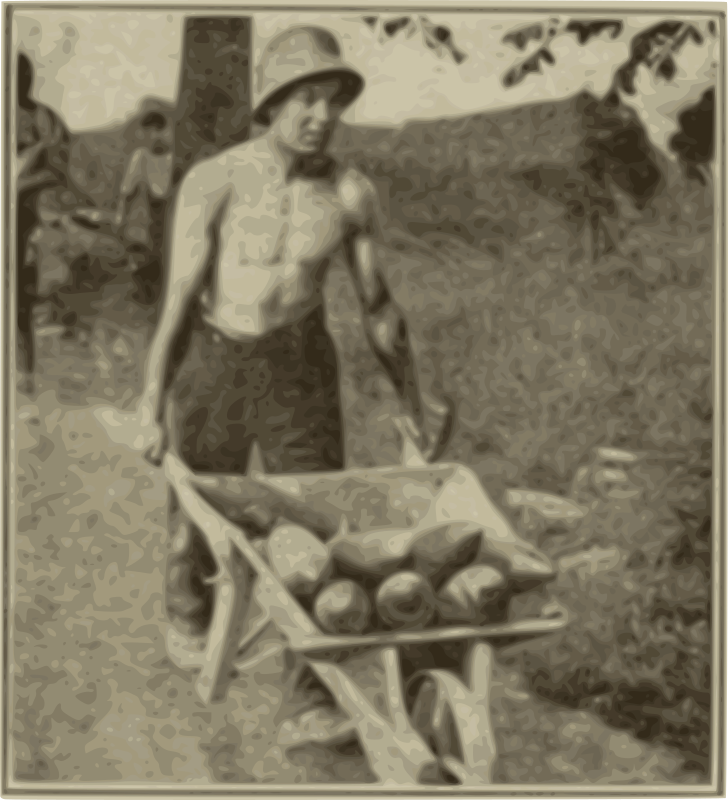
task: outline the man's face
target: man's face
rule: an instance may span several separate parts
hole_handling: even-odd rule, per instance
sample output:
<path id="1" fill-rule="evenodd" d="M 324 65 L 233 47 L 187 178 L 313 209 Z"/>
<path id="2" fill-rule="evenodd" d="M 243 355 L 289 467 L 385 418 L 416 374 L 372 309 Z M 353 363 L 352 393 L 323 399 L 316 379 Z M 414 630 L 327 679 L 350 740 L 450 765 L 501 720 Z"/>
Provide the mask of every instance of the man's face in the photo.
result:
<path id="1" fill-rule="evenodd" d="M 340 83 L 336 78 L 311 84 L 306 84 L 292 91 L 285 100 L 272 114 L 273 120 L 272 125 L 279 140 L 285 145 L 296 152 L 303 154 L 317 152 L 324 142 L 325 133 L 333 127 L 342 109 L 332 104 L 332 100 L 340 88 Z"/>

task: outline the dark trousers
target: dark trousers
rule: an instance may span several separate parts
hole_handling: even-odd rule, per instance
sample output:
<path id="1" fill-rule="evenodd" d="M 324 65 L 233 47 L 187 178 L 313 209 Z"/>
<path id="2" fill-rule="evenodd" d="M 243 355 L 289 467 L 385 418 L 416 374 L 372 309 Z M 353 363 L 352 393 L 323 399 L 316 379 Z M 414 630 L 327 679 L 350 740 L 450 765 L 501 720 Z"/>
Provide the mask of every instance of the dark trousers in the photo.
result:
<path id="1" fill-rule="evenodd" d="M 276 330 L 254 343 L 243 343 L 226 338 L 210 326 L 201 324 L 192 332 L 186 355 L 176 371 L 168 392 L 166 427 L 169 444 L 195 472 L 244 473 L 250 448 L 257 439 L 269 472 L 308 472 L 343 468 L 343 440 L 336 351 L 324 324 L 322 306 L 296 322 Z M 209 621 L 214 590 L 203 580 L 214 572 L 214 560 L 200 532 L 182 516 L 174 497 L 170 503 L 170 532 L 173 538 L 173 555 L 169 562 L 167 586 L 167 609 L 171 617 L 185 620 L 193 633 L 203 631 Z"/>

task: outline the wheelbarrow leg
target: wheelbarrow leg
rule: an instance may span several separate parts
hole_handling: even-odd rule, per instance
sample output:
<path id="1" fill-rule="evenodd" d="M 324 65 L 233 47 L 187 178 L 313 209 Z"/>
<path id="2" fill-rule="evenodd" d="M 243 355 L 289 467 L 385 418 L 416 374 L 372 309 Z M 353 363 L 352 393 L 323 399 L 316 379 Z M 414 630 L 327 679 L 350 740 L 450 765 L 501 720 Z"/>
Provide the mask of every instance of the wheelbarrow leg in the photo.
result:
<path id="1" fill-rule="evenodd" d="M 191 555 L 194 532 L 193 524 L 186 516 L 179 506 L 174 490 L 168 488 L 167 523 L 172 552 L 167 564 L 165 595 L 165 606 L 171 621 L 175 621 L 181 633 L 185 635 L 191 632 L 191 619 L 200 601 L 191 596 L 189 582 L 194 566 Z"/>
<path id="2" fill-rule="evenodd" d="M 461 700 L 454 708 L 457 719 L 464 764 L 452 757 L 445 757 L 442 762 L 460 781 L 463 786 L 474 786 L 492 783 L 493 769 L 496 757 L 496 747 L 490 707 L 492 679 L 493 655 L 492 647 L 486 643 L 478 642 L 471 647 L 467 657 L 465 674 L 472 690 L 470 694 L 471 701 L 463 703 L 460 690 L 453 685 L 454 691 L 448 693 L 454 701 Z"/>
<path id="3" fill-rule="evenodd" d="M 205 558 L 205 567 L 198 551 L 204 537 L 203 533 L 182 507 L 175 489 L 170 485 L 168 489 L 167 519 L 168 531 L 172 545 L 172 552 L 168 564 L 165 603 L 169 617 L 182 638 L 195 637 L 200 621 L 198 612 L 207 610 L 211 588 L 204 589 L 202 597 L 192 590 L 193 585 L 205 584 L 214 571 L 214 565 Z M 179 453 L 180 441 L 180 432 L 172 399 L 168 397 L 165 409 L 165 433 L 167 449 Z"/>
<path id="4" fill-rule="evenodd" d="M 207 582 L 215 587 L 213 614 L 207 636 L 207 644 L 203 653 L 202 666 L 195 685 L 197 693 L 205 704 L 209 703 L 213 692 L 218 682 L 221 668 L 227 650 L 231 643 L 230 632 L 236 597 L 236 581 L 232 573 L 229 557 L 218 561 L 218 573 Z"/>
<path id="5" fill-rule="evenodd" d="M 221 668 L 230 643 L 230 635 L 237 595 L 236 579 L 243 576 L 235 576 L 232 569 L 230 544 L 219 551 L 209 547 L 209 553 L 214 559 L 216 571 L 212 576 L 202 578 L 202 583 L 212 589 L 212 613 L 206 635 L 206 643 L 203 651 L 189 652 L 181 654 L 188 666 L 199 666 L 200 670 L 195 686 L 197 693 L 205 704 L 209 703 L 219 678 Z M 171 568 L 181 571 L 192 565 L 183 563 L 191 548 L 197 527 L 181 505 L 174 489 L 169 487 L 169 523 L 174 533 L 174 548 L 178 555 L 178 563 Z M 175 408 L 172 399 L 168 398 L 165 409 L 166 445 L 173 452 L 179 452 L 181 431 L 176 421 Z M 175 592 L 169 599 L 174 603 L 170 611 L 184 618 L 186 608 L 185 595 L 190 592 L 180 579 L 172 579 L 168 588 Z M 207 538 L 204 532 L 199 528 L 203 540 L 207 545 Z"/>
<path id="6" fill-rule="evenodd" d="M 197 604 L 189 597 L 191 589 L 185 582 L 196 565 L 189 563 L 195 527 L 192 522 L 176 504 L 173 492 L 170 488 L 170 527 L 173 534 L 173 547 L 176 552 L 168 573 L 166 590 L 168 612 L 171 617 L 167 646 L 174 661 L 182 668 L 199 668 L 200 672 L 196 681 L 196 689 L 201 699 L 208 704 L 218 680 L 224 657 L 231 640 L 231 630 L 237 595 L 237 581 L 244 580 L 242 576 L 233 576 L 230 557 L 214 554 L 217 572 L 209 577 L 202 577 L 202 583 L 207 585 L 207 591 L 212 593 L 212 614 L 203 638 L 188 634 L 184 629 L 192 624 L 190 618 Z M 176 617 L 183 624 L 181 630 L 175 622 Z M 201 650 L 202 640 L 206 643 Z"/>

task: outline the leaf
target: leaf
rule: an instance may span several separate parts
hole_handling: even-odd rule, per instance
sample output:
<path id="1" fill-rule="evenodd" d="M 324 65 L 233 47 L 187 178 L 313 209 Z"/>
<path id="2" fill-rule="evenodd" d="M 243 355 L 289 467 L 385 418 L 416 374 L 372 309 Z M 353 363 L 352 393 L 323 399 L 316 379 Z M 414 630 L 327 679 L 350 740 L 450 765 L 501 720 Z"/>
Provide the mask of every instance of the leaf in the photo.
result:
<path id="1" fill-rule="evenodd" d="M 438 56 L 442 57 L 446 50 L 451 56 L 456 63 L 460 64 L 466 59 L 466 55 L 456 47 L 453 39 L 452 32 L 445 26 L 432 24 L 426 17 L 420 17 L 420 23 L 422 30 L 424 41 L 428 48 L 436 50 Z"/>
<path id="2" fill-rule="evenodd" d="M 628 94 L 633 95 L 635 91 L 634 81 L 638 67 L 644 63 L 650 64 L 657 53 L 664 47 L 666 42 L 672 37 L 679 33 L 683 23 L 670 21 L 660 23 L 634 37 L 631 44 L 630 58 L 618 72 L 618 80 L 623 90 Z"/>
<path id="3" fill-rule="evenodd" d="M 595 20 L 589 21 L 571 20 L 566 27 L 567 31 L 576 33 L 579 44 L 583 45 L 591 38 L 598 35 L 605 30 L 611 30 L 611 39 L 615 39 L 622 31 L 622 22 L 617 20 Z"/>
<path id="4" fill-rule="evenodd" d="M 621 463 L 630 463 L 638 461 L 640 459 L 640 455 L 634 452 L 627 450 L 609 447 L 599 447 L 596 451 L 597 456 L 600 460 Z"/>
<path id="5" fill-rule="evenodd" d="M 673 78 L 676 72 L 676 64 L 671 56 L 666 56 L 659 64 L 656 71 L 657 75 L 662 77 L 669 81 Z"/>
<path id="6" fill-rule="evenodd" d="M 521 51 L 524 50 L 529 42 L 534 40 L 541 41 L 544 37 L 544 30 L 542 24 L 536 24 L 521 28 L 506 34 L 503 38 L 501 42 L 511 44 Z"/>
<path id="7" fill-rule="evenodd" d="M 543 517 L 549 519 L 579 519 L 585 516 L 586 510 L 567 498 L 546 493 L 527 490 L 508 490 L 506 497 L 507 504 L 513 508 L 523 507 L 534 511 Z"/>
<path id="8" fill-rule="evenodd" d="M 541 60 L 545 61 L 552 66 L 556 62 L 551 52 L 546 48 L 541 48 L 535 53 L 519 64 L 518 64 L 506 73 L 503 79 L 504 86 L 509 87 L 516 85 L 524 80 L 527 75 L 533 73 L 541 73 Z"/>
<path id="9" fill-rule="evenodd" d="M 695 44 L 702 44 L 704 40 L 702 35 L 694 26 L 690 26 L 688 30 L 688 36 L 694 40 Z"/>
<path id="10" fill-rule="evenodd" d="M 337 740 L 344 739 L 351 736 L 354 729 L 353 723 L 349 720 L 338 720 L 319 708 L 303 713 L 297 720 L 286 720 L 281 727 L 278 740 L 279 745 L 297 747 L 312 742 L 331 744 Z"/>
<path id="11" fill-rule="evenodd" d="M 363 17 L 364 22 L 370 27 L 373 28 L 377 22 L 378 18 L 377 16 L 367 16 Z"/>
<path id="12" fill-rule="evenodd" d="M 386 35 L 391 37 L 397 34 L 402 29 L 408 26 L 410 22 L 410 17 L 402 17 L 385 23 L 383 27 Z"/>
<path id="13" fill-rule="evenodd" d="M 437 26 L 434 30 L 434 35 L 436 39 L 443 43 L 447 43 L 451 38 L 451 33 L 448 29 L 441 26 Z"/>

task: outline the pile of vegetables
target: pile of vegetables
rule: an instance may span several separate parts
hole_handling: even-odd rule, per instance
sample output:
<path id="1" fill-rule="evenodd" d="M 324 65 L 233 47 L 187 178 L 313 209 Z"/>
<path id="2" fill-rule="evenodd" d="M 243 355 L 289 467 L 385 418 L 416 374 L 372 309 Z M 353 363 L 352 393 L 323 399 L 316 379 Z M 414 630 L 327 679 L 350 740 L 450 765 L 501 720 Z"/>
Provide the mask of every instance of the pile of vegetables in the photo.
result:
<path id="1" fill-rule="evenodd" d="M 403 529 L 377 528 L 359 533 L 350 533 L 345 520 L 339 532 L 327 541 L 313 531 L 280 516 L 258 540 L 258 549 L 286 588 L 309 610 L 323 631 L 334 634 L 355 634 L 379 631 L 419 630 L 440 624 L 461 623 L 480 624 L 500 618 L 506 605 L 504 597 L 532 587 L 533 581 L 526 583 L 511 572 L 506 564 L 495 564 L 484 541 L 485 531 L 473 524 L 458 521 L 433 527 Z"/>

